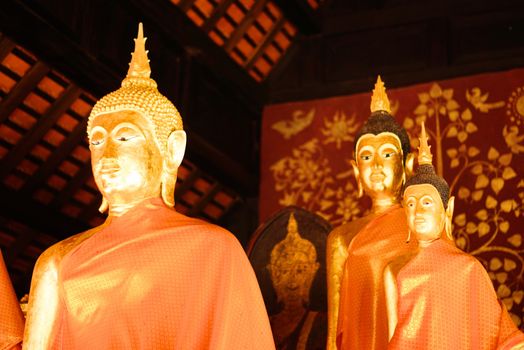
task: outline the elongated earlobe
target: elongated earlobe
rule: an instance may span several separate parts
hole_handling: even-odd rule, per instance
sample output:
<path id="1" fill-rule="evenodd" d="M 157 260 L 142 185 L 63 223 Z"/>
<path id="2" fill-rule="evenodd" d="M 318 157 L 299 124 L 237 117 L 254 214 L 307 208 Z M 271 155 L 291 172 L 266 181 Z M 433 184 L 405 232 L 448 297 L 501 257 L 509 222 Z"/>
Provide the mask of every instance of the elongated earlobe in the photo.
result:
<path id="1" fill-rule="evenodd" d="M 353 173 L 357 184 L 358 194 L 358 198 L 361 198 L 363 195 L 363 188 L 362 183 L 360 177 L 360 172 L 357 165 L 355 160 L 351 160 L 350 162 L 353 169 Z"/>
<path id="2" fill-rule="evenodd" d="M 446 210 L 445 227 L 446 237 L 447 239 L 453 242 L 454 240 L 452 232 L 452 219 L 454 208 L 454 201 L 455 197 L 451 196 L 448 201 L 447 207 Z"/>
<path id="3" fill-rule="evenodd" d="M 182 162 L 186 146 L 186 133 L 182 130 L 174 130 L 169 136 L 167 142 L 167 150 L 164 158 L 162 174 L 161 195 L 165 204 L 170 207 L 174 207 L 175 203 L 174 198 L 174 191 L 177 178 L 177 171 Z"/>
<path id="4" fill-rule="evenodd" d="M 408 153 L 408 154 L 406 157 L 405 166 L 405 170 L 404 175 L 405 173 L 404 184 L 407 178 L 408 179 L 412 177 L 414 173 L 414 167 L 415 155 L 412 153 Z"/>
<path id="5" fill-rule="evenodd" d="M 104 198 L 106 197 L 102 197 L 102 202 L 98 210 L 99 210 L 100 213 L 105 213 L 107 211 L 108 207 L 108 203 L 106 199 Z"/>

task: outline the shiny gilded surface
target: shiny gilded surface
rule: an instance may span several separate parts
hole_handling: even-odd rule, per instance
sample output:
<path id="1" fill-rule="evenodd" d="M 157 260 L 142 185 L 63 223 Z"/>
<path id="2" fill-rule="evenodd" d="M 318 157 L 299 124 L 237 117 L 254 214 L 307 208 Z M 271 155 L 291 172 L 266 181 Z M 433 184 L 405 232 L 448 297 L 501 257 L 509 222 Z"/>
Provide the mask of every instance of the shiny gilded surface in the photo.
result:
<path id="1" fill-rule="evenodd" d="M 241 246 L 229 232 L 199 220 L 187 218 L 172 209 L 177 170 L 184 155 L 186 140 L 180 116 L 173 105 L 157 91 L 156 84 L 149 76 L 150 72 L 141 24 L 130 69 L 120 89 L 102 98 L 93 109 L 89 118 L 88 129 L 94 179 L 103 195 L 102 210 L 109 208 L 109 216 L 103 225 L 64 240 L 47 249 L 38 259 L 32 279 L 24 341 L 24 349 L 201 349 L 224 348 L 274 349 L 267 315 L 255 276 Z"/>
<path id="2" fill-rule="evenodd" d="M 13 288 L 2 256 L 0 251 L 0 349 L 20 349 L 23 336 L 24 322 L 23 316 Z"/>
<path id="3" fill-rule="evenodd" d="M 388 289 L 388 313 L 390 325 L 397 322 L 388 349 L 515 349 L 524 347 L 524 336 L 512 322 L 504 306 L 499 302 L 487 272 L 478 260 L 441 238 L 446 237 L 445 228 L 450 229 L 454 206 L 454 197 L 450 197 L 446 208 L 436 187 L 428 183 L 407 186 L 404 192 L 405 211 L 409 227 L 418 240 L 419 252 L 401 268 L 398 274 L 385 275 L 385 279 L 396 279 L 397 289 Z M 430 161 L 426 165 L 431 165 L 431 157 L 423 124 L 419 159 Z M 424 170 L 423 176 L 430 182 L 430 176 L 437 178 L 436 174 Z"/>
<path id="4" fill-rule="evenodd" d="M 381 349 L 387 342 L 387 313 L 385 302 L 383 280 L 383 270 L 389 260 L 398 255 L 404 255 L 413 248 L 412 244 L 405 245 L 407 226 L 399 205 L 402 186 L 405 179 L 401 142 L 397 135 L 389 132 L 384 132 L 377 135 L 365 134 L 357 141 L 355 159 L 351 163 L 360 194 L 371 196 L 372 204 L 371 214 L 337 228 L 328 236 L 327 249 L 328 308 L 328 330 L 327 349 L 341 349 Z M 379 77 L 373 93 L 371 107 L 372 111 L 383 110 L 389 110 L 389 102 L 382 82 Z M 408 164 L 407 171 L 411 170 Z"/>

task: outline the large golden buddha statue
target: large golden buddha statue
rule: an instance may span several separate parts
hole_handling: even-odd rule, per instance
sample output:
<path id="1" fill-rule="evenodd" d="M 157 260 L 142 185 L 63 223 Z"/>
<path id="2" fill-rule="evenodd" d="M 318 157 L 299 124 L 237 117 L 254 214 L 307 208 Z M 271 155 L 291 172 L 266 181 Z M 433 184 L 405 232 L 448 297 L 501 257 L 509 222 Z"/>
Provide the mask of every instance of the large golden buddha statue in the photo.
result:
<path id="1" fill-rule="evenodd" d="M 16 295 L 13 289 L 1 252 L 0 253 L 0 349 L 12 350 L 21 348 L 24 326 L 24 321 L 22 311 L 17 300 Z"/>
<path id="2" fill-rule="evenodd" d="M 155 81 L 150 78 L 150 69 L 141 24 L 128 74 L 119 89 L 102 98 L 94 107 L 89 117 L 88 126 L 93 175 L 103 197 L 102 210 L 110 210 L 104 224 L 60 242 L 46 250 L 37 261 L 32 280 L 24 345 L 28 349 L 272 349 L 274 345 L 267 315 L 255 275 L 241 246 L 232 234 L 214 225 L 179 214 L 172 207 L 177 170 L 183 159 L 186 139 L 180 115 L 172 103 L 158 91 Z"/>
<path id="3" fill-rule="evenodd" d="M 384 269 L 390 261 L 400 256 L 408 256 L 415 247 L 414 243 L 406 244 L 407 225 L 404 212 L 400 205 L 401 190 L 407 174 L 412 168 L 413 159 L 410 153 L 410 145 L 408 136 L 405 130 L 397 124 L 391 114 L 389 103 L 384 86 L 379 77 L 375 86 L 371 102 L 371 115 L 356 137 L 355 144 L 355 159 L 352 164 L 360 195 L 364 193 L 371 197 L 372 203 L 371 214 L 337 228 L 328 236 L 327 249 L 328 310 L 328 330 L 327 349 L 383 349 L 387 347 L 388 339 L 388 327 L 383 278 Z"/>
<path id="4" fill-rule="evenodd" d="M 432 158 L 423 124 L 418 160 L 419 166 L 415 175 L 407 181 L 404 193 L 404 206 L 410 233 L 418 242 L 418 253 L 400 269 L 395 279 L 394 274 L 386 273 L 386 282 L 393 280 L 397 288 L 388 288 L 388 312 L 394 332 L 388 349 L 429 349 L 433 350 L 462 349 L 490 350 L 495 349 L 524 349 L 524 336 L 514 325 L 503 304 L 499 302 L 491 281 L 485 269 L 477 259 L 459 249 L 453 244 L 451 230 L 452 217 L 454 206 L 454 197 L 450 197 L 449 188 L 445 180 L 436 175 L 431 162 Z"/>

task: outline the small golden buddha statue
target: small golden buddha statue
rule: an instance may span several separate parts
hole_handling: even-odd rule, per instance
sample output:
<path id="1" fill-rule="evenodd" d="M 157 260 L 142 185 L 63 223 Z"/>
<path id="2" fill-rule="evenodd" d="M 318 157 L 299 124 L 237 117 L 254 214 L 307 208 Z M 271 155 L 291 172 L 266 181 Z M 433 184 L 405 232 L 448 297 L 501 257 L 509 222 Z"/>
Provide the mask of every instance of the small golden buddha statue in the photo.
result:
<path id="1" fill-rule="evenodd" d="M 176 174 L 184 155 L 186 140 L 181 117 L 174 105 L 157 90 L 156 82 L 152 79 L 141 23 L 129 70 L 119 89 L 103 97 L 94 107 L 89 117 L 87 130 L 90 143 L 92 168 L 95 181 L 103 196 L 102 211 L 109 210 L 107 219 L 102 225 L 64 240 L 47 249 L 38 259 L 33 275 L 30 293 L 24 347 L 28 349 L 203 349 L 226 348 L 274 349 L 269 321 L 255 275 L 240 244 L 230 233 L 214 225 L 179 214 L 173 209 Z"/>
<path id="2" fill-rule="evenodd" d="M 407 133 L 392 117 L 383 82 L 378 76 L 371 102 L 371 115 L 356 137 L 354 153 L 355 159 L 351 162 L 360 195 L 364 193 L 372 198 L 371 214 L 337 228 L 328 236 L 327 247 L 328 316 L 328 330 L 327 349 L 378 349 L 383 349 L 387 344 L 387 320 L 383 280 L 383 270 L 389 261 L 400 255 L 404 255 L 414 248 L 413 244 L 405 245 L 405 234 L 407 225 L 400 201 L 402 186 L 413 165 L 413 158 L 410 153 L 410 143 Z"/>
<path id="3" fill-rule="evenodd" d="M 418 253 L 405 264 L 397 274 L 388 272 L 389 266 L 385 274 L 386 283 L 396 288 L 388 287 L 388 314 L 392 327 L 391 340 L 387 349 L 520 349 L 524 348 L 524 334 L 518 331 L 504 307 L 498 300 L 490 278 L 480 262 L 454 245 L 451 232 L 454 197 L 449 197 L 449 187 L 444 179 L 436 175 L 432 163 L 432 157 L 425 132 L 423 123 L 418 160 L 419 166 L 414 176 L 407 181 L 403 198 L 410 235 L 418 241 Z"/>
<path id="4" fill-rule="evenodd" d="M 280 312 L 270 317 L 273 333 L 276 340 L 277 349 L 305 349 L 313 324 L 318 313 L 308 309 L 311 286 L 320 265 L 317 260 L 317 253 L 314 245 L 308 240 L 301 237 L 298 231 L 298 225 L 292 212 L 288 222 L 286 238 L 276 244 L 271 252 L 270 261 L 267 267 L 270 273 L 271 280 L 277 296 L 277 301 L 282 307 Z"/>

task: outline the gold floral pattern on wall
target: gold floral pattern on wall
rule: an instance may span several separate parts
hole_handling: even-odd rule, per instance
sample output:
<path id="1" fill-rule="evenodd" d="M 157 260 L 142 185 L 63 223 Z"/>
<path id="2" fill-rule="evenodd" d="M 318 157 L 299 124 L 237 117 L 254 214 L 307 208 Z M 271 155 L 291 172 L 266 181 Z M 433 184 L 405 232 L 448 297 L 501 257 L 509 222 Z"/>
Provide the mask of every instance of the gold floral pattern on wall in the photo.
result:
<path id="1" fill-rule="evenodd" d="M 388 91 L 389 100 L 394 101 L 396 119 L 408 130 L 414 150 L 417 145 L 421 121 L 425 122 L 435 158 L 434 162 L 437 172 L 447 180 L 456 199 L 454 219 L 454 233 L 457 246 L 475 256 L 486 268 L 499 297 L 505 305 L 515 323 L 524 330 L 524 73 L 524 68 L 505 72 L 486 74 L 418 85 Z M 349 161 L 353 156 L 355 134 L 369 115 L 370 93 L 270 106 L 265 108 L 262 131 L 262 151 L 260 199 L 260 220 L 262 221 L 280 208 L 289 205 L 297 205 L 322 216 L 336 226 L 361 216 L 369 209 L 369 200 L 357 198 L 357 191 Z M 271 126 L 280 121 L 293 120 L 298 110 L 303 117 L 309 111 L 314 111 L 315 116 L 307 126 L 285 139 Z M 373 84 L 370 79 L 370 91 Z"/>

